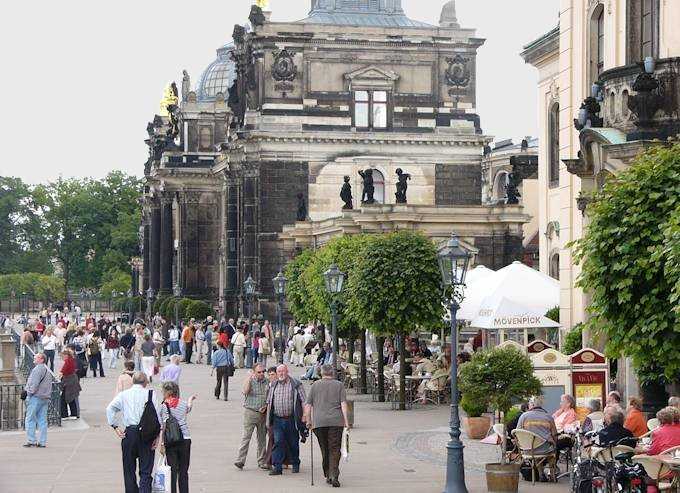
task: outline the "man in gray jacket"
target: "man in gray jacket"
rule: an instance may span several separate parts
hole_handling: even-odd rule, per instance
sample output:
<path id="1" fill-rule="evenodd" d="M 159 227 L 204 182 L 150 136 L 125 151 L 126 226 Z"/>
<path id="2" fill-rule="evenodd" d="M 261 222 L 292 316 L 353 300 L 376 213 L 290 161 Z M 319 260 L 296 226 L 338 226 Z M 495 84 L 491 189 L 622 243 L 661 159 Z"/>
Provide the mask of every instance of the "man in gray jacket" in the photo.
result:
<path id="1" fill-rule="evenodd" d="M 45 357 L 43 353 L 39 353 L 34 356 L 34 361 L 35 365 L 28 378 L 25 388 L 27 394 L 26 401 L 26 411 L 25 426 L 27 434 L 27 443 L 22 446 L 26 447 L 45 447 L 47 436 L 47 413 L 52 391 L 52 385 L 54 381 L 54 377 L 45 364 Z M 38 441 L 36 441 L 36 426 L 40 431 L 40 436 Z"/>

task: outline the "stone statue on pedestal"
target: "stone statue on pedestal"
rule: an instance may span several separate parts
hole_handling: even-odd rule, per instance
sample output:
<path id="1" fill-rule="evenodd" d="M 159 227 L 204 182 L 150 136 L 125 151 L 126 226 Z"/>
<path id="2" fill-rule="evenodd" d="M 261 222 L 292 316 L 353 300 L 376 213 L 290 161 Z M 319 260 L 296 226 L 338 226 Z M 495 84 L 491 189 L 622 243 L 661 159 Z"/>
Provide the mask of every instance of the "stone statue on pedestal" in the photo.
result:
<path id="1" fill-rule="evenodd" d="M 400 167 L 395 171 L 398 177 L 398 181 L 396 185 L 396 194 L 395 192 L 396 199 L 396 203 L 401 204 L 407 203 L 407 192 L 408 186 L 407 181 L 411 179 L 411 175 L 407 173 L 404 173 L 402 169 Z"/>
<path id="2" fill-rule="evenodd" d="M 183 69 L 182 91 L 182 99 L 183 101 L 187 101 L 189 94 L 191 90 L 191 86 L 190 77 L 187 71 Z"/>
<path id="3" fill-rule="evenodd" d="M 373 169 L 368 169 L 363 171 L 359 170 L 359 174 L 362 178 L 363 182 L 362 203 L 369 204 L 375 203 L 374 194 L 375 190 L 373 180 Z"/>
<path id="4" fill-rule="evenodd" d="M 306 221 L 307 217 L 307 209 L 304 197 L 304 194 L 300 193 L 297 196 L 298 201 L 297 216 L 297 221 L 301 222 Z"/>
<path id="5" fill-rule="evenodd" d="M 353 210 L 353 204 L 352 189 L 350 183 L 350 177 L 345 175 L 343 185 L 340 194 L 340 198 L 344 201 L 343 210 Z"/>
<path id="6" fill-rule="evenodd" d="M 510 205 L 514 205 L 519 204 L 519 198 L 521 195 L 518 189 L 518 182 L 516 177 L 514 173 L 510 173 L 508 177 L 508 181 L 506 187 L 506 204 Z"/>

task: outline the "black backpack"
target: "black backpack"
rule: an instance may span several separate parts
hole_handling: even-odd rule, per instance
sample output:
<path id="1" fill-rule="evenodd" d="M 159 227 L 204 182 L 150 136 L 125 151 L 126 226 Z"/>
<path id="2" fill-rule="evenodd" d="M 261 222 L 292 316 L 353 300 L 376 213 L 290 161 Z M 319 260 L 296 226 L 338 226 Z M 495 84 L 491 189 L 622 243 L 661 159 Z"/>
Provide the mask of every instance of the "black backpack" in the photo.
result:
<path id="1" fill-rule="evenodd" d="M 183 441 L 183 434 L 180 426 L 176 418 L 172 414 L 169 407 L 166 402 L 166 406 L 168 413 L 168 417 L 165 423 L 165 427 L 164 431 L 163 436 L 165 447 L 171 447 L 177 445 Z"/>
<path id="2" fill-rule="evenodd" d="M 138 428 L 141 441 L 146 444 L 150 444 L 160 435 L 161 427 L 155 407 L 153 403 L 153 391 L 149 390 L 147 403 L 146 401 L 144 409 Z"/>

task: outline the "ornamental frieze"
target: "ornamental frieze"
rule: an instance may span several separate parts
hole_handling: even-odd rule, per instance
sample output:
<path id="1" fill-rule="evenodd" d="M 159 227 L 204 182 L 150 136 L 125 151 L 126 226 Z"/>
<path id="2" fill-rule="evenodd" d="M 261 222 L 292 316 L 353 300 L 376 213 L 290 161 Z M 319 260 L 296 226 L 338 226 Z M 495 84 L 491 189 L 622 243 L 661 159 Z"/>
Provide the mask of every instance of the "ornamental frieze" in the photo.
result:
<path id="1" fill-rule="evenodd" d="M 459 54 L 457 54 L 453 57 L 447 57 L 446 60 L 448 66 L 444 73 L 446 84 L 454 88 L 465 88 L 470 84 L 471 78 L 471 71 L 469 67 L 469 58 L 466 58 Z"/>

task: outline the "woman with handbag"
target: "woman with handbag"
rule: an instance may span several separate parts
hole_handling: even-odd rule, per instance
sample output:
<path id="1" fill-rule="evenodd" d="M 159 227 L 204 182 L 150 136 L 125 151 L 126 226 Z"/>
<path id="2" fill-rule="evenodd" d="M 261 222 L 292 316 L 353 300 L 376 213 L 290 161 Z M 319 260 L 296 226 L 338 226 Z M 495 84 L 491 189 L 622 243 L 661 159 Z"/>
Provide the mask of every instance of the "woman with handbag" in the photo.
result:
<path id="1" fill-rule="evenodd" d="M 177 493 L 177 486 L 179 486 L 179 493 L 188 493 L 189 489 L 188 471 L 190 462 L 191 439 L 187 421 L 187 417 L 197 396 L 193 395 L 186 401 L 179 399 L 179 386 L 174 382 L 165 382 L 162 386 L 164 400 L 160 410 L 161 418 L 161 437 L 160 452 L 165 455 L 171 470 L 171 493 Z"/>

